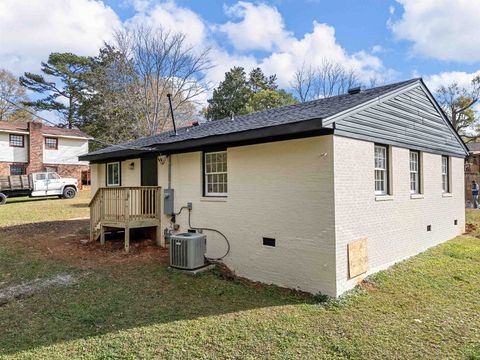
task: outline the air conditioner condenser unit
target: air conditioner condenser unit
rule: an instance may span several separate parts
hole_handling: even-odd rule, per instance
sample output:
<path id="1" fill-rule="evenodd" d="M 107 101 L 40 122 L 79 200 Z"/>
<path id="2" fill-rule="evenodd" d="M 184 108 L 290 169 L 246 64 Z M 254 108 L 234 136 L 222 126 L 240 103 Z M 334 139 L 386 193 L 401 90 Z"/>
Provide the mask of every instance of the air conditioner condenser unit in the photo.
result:
<path id="1" fill-rule="evenodd" d="M 182 233 L 171 236 L 169 249 L 170 259 L 170 266 L 178 269 L 191 270 L 197 269 L 205 266 L 206 240 L 206 235 L 197 233 Z"/>

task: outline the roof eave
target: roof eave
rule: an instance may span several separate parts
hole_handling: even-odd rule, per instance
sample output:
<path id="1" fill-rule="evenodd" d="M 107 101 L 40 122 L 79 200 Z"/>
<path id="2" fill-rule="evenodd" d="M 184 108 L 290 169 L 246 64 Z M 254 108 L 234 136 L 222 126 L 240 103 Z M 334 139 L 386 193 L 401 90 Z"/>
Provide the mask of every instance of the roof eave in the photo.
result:
<path id="1" fill-rule="evenodd" d="M 262 143 L 323 135 L 333 133 L 333 128 L 324 128 L 322 124 L 322 119 L 317 118 L 309 120 L 255 129 L 232 133 L 222 134 L 199 138 L 169 143 L 159 144 L 152 146 L 152 152 L 167 154 L 204 150 L 214 147 L 229 147 L 247 145 Z M 122 158 L 130 158 L 135 155 L 134 149 L 127 149 L 118 151 L 100 154 L 85 155 L 78 158 L 81 160 L 95 162 L 103 162 L 107 160 Z M 144 157 L 148 152 L 141 153 L 137 154 Z"/>

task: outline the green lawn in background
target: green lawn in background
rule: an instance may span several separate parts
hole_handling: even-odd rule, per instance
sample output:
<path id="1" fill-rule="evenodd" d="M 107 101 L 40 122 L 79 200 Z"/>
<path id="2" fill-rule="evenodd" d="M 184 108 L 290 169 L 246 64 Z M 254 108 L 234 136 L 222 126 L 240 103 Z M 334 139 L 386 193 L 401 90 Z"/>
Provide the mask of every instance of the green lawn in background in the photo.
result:
<path id="1" fill-rule="evenodd" d="M 55 220 L 61 220 L 75 218 L 84 218 L 89 216 L 88 204 L 90 200 L 90 191 L 80 191 L 74 199 L 61 199 L 57 197 L 38 197 L 30 198 L 26 197 L 8 198 L 6 205 L 0 205 L 0 227 L 4 226 L 30 223 L 35 222 Z"/>

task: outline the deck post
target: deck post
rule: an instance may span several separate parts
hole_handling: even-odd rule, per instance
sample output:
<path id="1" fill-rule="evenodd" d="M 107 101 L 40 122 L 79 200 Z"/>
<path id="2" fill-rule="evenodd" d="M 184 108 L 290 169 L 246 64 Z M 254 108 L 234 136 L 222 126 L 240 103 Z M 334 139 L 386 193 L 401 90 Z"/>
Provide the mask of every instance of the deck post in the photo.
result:
<path id="1" fill-rule="evenodd" d="M 128 254 L 129 251 L 130 235 L 129 223 L 130 215 L 129 199 L 130 201 L 130 192 L 129 188 L 125 188 L 124 191 L 124 212 L 125 232 L 125 250 Z"/>
<path id="2" fill-rule="evenodd" d="M 105 229 L 103 225 L 100 225 L 100 241 L 101 245 L 104 245 L 105 243 Z"/>
<path id="3" fill-rule="evenodd" d="M 130 230 L 128 226 L 126 226 L 125 229 L 125 233 L 124 237 L 125 241 L 124 247 L 125 245 L 125 252 L 128 253 L 129 253 L 130 237 Z"/>

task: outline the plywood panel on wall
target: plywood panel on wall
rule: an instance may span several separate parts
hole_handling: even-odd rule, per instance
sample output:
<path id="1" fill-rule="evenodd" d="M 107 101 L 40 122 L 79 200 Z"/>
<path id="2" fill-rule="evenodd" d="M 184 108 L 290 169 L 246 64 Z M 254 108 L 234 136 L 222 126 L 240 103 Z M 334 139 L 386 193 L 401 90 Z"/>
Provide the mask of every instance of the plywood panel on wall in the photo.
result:
<path id="1" fill-rule="evenodd" d="M 368 271 L 368 239 L 360 239 L 350 242 L 348 245 L 348 253 L 349 277 L 352 278 L 365 273 Z"/>

